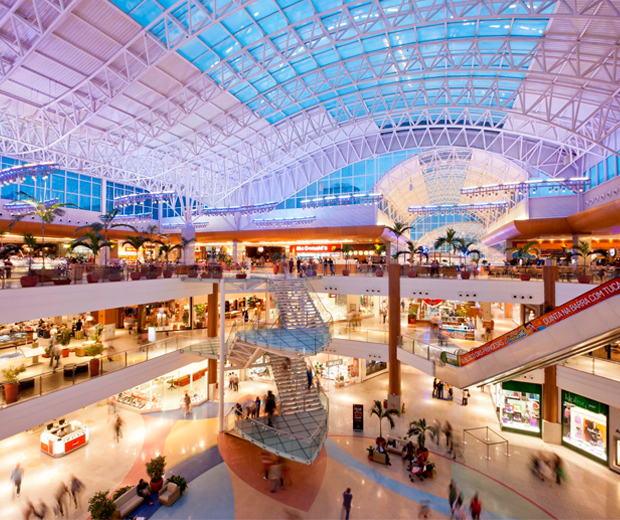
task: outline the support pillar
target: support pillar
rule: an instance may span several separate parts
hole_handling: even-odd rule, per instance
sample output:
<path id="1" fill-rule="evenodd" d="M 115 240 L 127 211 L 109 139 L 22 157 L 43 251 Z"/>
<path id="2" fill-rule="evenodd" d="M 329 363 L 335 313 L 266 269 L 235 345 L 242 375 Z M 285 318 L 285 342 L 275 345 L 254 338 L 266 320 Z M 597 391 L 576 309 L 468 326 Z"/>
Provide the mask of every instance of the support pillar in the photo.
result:
<path id="1" fill-rule="evenodd" d="M 185 249 L 183 253 L 184 259 L 186 265 L 191 265 L 195 264 L 195 245 L 196 233 L 194 225 L 187 224 L 182 227 L 181 232 L 181 237 L 187 240 L 194 239 Z"/>
<path id="2" fill-rule="evenodd" d="M 398 359 L 398 347 L 400 340 L 401 333 L 400 320 L 400 282 L 401 266 L 395 263 L 391 263 L 387 265 L 388 271 L 388 317 L 389 321 L 388 328 L 388 339 L 389 355 L 388 357 L 389 379 L 388 409 L 394 406 L 399 411 L 401 407 L 401 371 L 400 362 Z"/>
<path id="3" fill-rule="evenodd" d="M 544 380 L 542 402 L 543 436 L 543 441 L 555 444 L 561 444 L 561 424 L 559 421 L 559 393 L 556 382 L 557 364 L 544 368 Z M 543 313 L 547 313 L 555 308 L 556 297 L 555 293 L 556 283 L 558 276 L 558 270 L 557 266 L 543 266 L 543 278 L 544 294 Z"/>
<path id="4" fill-rule="evenodd" d="M 235 263 L 239 262 L 238 261 L 238 241 L 235 239 L 233 239 L 232 244 L 232 261 Z"/>
<path id="5" fill-rule="evenodd" d="M 225 386 L 224 381 L 225 374 L 224 373 L 226 352 L 225 329 L 225 289 L 224 279 L 222 279 L 219 283 L 220 316 L 223 318 L 219 320 L 220 330 L 219 337 L 220 335 L 219 384 L 219 432 L 225 432 L 224 417 L 224 390 Z"/>
<path id="6" fill-rule="evenodd" d="M 208 309 L 207 320 L 207 337 L 212 338 L 217 337 L 218 333 L 218 323 L 219 319 L 218 308 L 218 293 L 219 285 L 214 283 L 212 293 L 208 295 L 207 300 Z M 217 370 L 218 364 L 216 359 L 208 359 L 208 370 L 207 374 L 209 394 L 208 398 L 214 401 L 217 381 Z"/>

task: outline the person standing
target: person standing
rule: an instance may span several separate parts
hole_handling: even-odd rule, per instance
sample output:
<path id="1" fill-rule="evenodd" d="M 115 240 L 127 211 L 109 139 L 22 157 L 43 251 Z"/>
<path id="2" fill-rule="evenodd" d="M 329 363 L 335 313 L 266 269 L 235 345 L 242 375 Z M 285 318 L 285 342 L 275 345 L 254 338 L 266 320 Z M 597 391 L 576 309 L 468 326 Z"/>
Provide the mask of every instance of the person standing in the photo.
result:
<path id="1" fill-rule="evenodd" d="M 187 416 L 191 411 L 191 398 L 188 392 L 186 391 L 184 395 L 184 416 Z"/>
<path id="2" fill-rule="evenodd" d="M 327 276 L 328 262 L 328 261 L 327 257 L 324 257 L 323 260 L 323 275 L 326 276 Z"/>
<path id="3" fill-rule="evenodd" d="M 275 397 L 273 393 L 269 390 L 265 400 L 265 410 L 267 414 L 268 418 L 268 426 L 273 427 L 273 423 L 272 421 L 276 406 Z"/>
<path id="4" fill-rule="evenodd" d="M 297 257 L 296 262 L 296 268 L 298 273 L 302 272 L 301 271 L 301 264 L 302 262 L 300 257 Z"/>
<path id="5" fill-rule="evenodd" d="M 117 414 L 116 419 L 114 425 L 115 438 L 117 443 L 119 443 L 121 438 L 122 438 L 122 430 L 124 423 L 123 419 L 121 418 L 120 414 Z"/>
<path id="6" fill-rule="evenodd" d="M 479 501 L 478 493 L 476 492 L 471 500 L 470 505 L 470 510 L 472 518 L 472 520 L 479 520 L 480 518 L 482 508 L 481 503 L 480 499 Z"/>
<path id="7" fill-rule="evenodd" d="M 342 502 L 344 520 L 349 520 L 352 502 L 353 497 L 351 492 L 351 488 L 347 488 L 343 494 L 343 504 Z"/>
<path id="8" fill-rule="evenodd" d="M 11 473 L 10 480 L 14 483 L 15 487 L 16 494 L 19 498 L 21 491 L 21 486 L 23 478 L 24 471 L 19 462 Z"/>
<path id="9" fill-rule="evenodd" d="M 434 422 L 435 434 L 435 441 L 437 446 L 441 445 L 440 444 L 441 424 L 439 420 L 435 418 Z"/>
<path id="10" fill-rule="evenodd" d="M 70 483 L 70 492 L 76 509 L 80 508 L 80 495 L 85 486 L 76 476 L 72 476 Z"/>
<path id="11" fill-rule="evenodd" d="M 307 389 L 310 390 L 312 386 L 312 380 L 313 378 L 312 373 L 312 368 L 311 370 L 310 366 L 307 366 Z"/>
<path id="12" fill-rule="evenodd" d="M 257 418 L 260 417 L 261 403 L 261 401 L 260 396 L 257 396 L 255 402 L 255 415 Z"/>

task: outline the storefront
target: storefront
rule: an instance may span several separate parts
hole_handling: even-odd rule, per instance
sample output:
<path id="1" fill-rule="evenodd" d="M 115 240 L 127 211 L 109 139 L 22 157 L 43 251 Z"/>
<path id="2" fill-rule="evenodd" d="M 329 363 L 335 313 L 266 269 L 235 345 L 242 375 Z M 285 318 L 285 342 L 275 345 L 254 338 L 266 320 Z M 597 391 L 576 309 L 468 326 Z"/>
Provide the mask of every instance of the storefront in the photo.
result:
<path id="1" fill-rule="evenodd" d="M 493 397 L 502 430 L 538 436 L 542 436 L 541 421 L 541 405 L 542 385 L 516 381 L 508 381 L 493 386 Z"/>
<path id="2" fill-rule="evenodd" d="M 253 381 L 272 382 L 273 380 L 273 374 L 268 355 L 266 354 L 259 358 L 249 367 L 245 371 L 245 379 Z"/>
<path id="3" fill-rule="evenodd" d="M 562 390 L 562 444 L 583 454 L 596 461 L 606 463 L 608 459 L 608 428 L 609 406 L 605 404 Z"/>
<path id="4" fill-rule="evenodd" d="M 338 355 L 320 353 L 310 359 L 316 374 L 320 379 L 326 391 L 328 391 L 334 388 L 344 387 L 352 384 L 361 382 L 362 380 L 360 373 L 360 360 L 357 358 L 336 356 Z"/>
<path id="5" fill-rule="evenodd" d="M 194 363 L 126 391 L 120 393 L 113 397 L 115 403 L 120 407 L 139 413 L 147 413 L 165 410 L 181 409 L 186 392 L 190 395 L 192 405 L 200 405 L 208 399 L 208 384 L 207 372 L 208 360 L 198 362 Z"/>

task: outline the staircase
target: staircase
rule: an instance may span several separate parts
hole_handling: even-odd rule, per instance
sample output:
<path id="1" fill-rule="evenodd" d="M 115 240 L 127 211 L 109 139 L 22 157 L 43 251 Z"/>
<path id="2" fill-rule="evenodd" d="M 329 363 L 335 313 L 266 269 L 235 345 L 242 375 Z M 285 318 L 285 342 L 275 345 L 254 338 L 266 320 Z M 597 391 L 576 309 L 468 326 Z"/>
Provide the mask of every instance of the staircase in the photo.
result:
<path id="1" fill-rule="evenodd" d="M 326 441 L 328 430 L 328 400 L 324 393 L 313 384 L 308 390 L 307 375 L 307 366 L 303 356 L 315 354 L 325 348 L 331 340 L 331 317 L 326 310 L 320 311 L 311 295 L 309 286 L 304 279 L 297 279 L 287 274 L 283 277 L 269 278 L 269 287 L 279 312 L 278 324 L 242 323 L 235 331 L 234 341 L 229 349 L 228 360 L 233 366 L 246 367 L 263 353 L 268 352 L 276 385 L 280 414 L 273 417 L 272 427 L 268 425 L 268 417 L 237 419 L 231 411 L 227 416 L 228 432 L 236 434 L 261 448 L 284 458 L 309 465 L 316 459 Z"/>

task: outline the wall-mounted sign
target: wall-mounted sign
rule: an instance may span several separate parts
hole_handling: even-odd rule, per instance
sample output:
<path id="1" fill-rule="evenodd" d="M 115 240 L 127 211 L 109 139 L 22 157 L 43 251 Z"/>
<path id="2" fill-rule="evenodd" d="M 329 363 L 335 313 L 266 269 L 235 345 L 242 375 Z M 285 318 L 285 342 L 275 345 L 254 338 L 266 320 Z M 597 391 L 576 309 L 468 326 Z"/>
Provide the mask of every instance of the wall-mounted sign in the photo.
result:
<path id="1" fill-rule="evenodd" d="M 342 365 L 343 362 L 340 358 L 339 360 L 335 360 L 329 361 L 326 362 L 326 366 L 329 367 L 335 366 Z"/>
<path id="2" fill-rule="evenodd" d="M 364 408 L 363 404 L 353 404 L 353 430 L 363 430 Z"/>
<path id="3" fill-rule="evenodd" d="M 329 253 L 334 252 L 342 246 L 339 244 L 302 244 L 298 245 L 290 245 L 290 252 L 296 254 L 314 254 Z"/>

